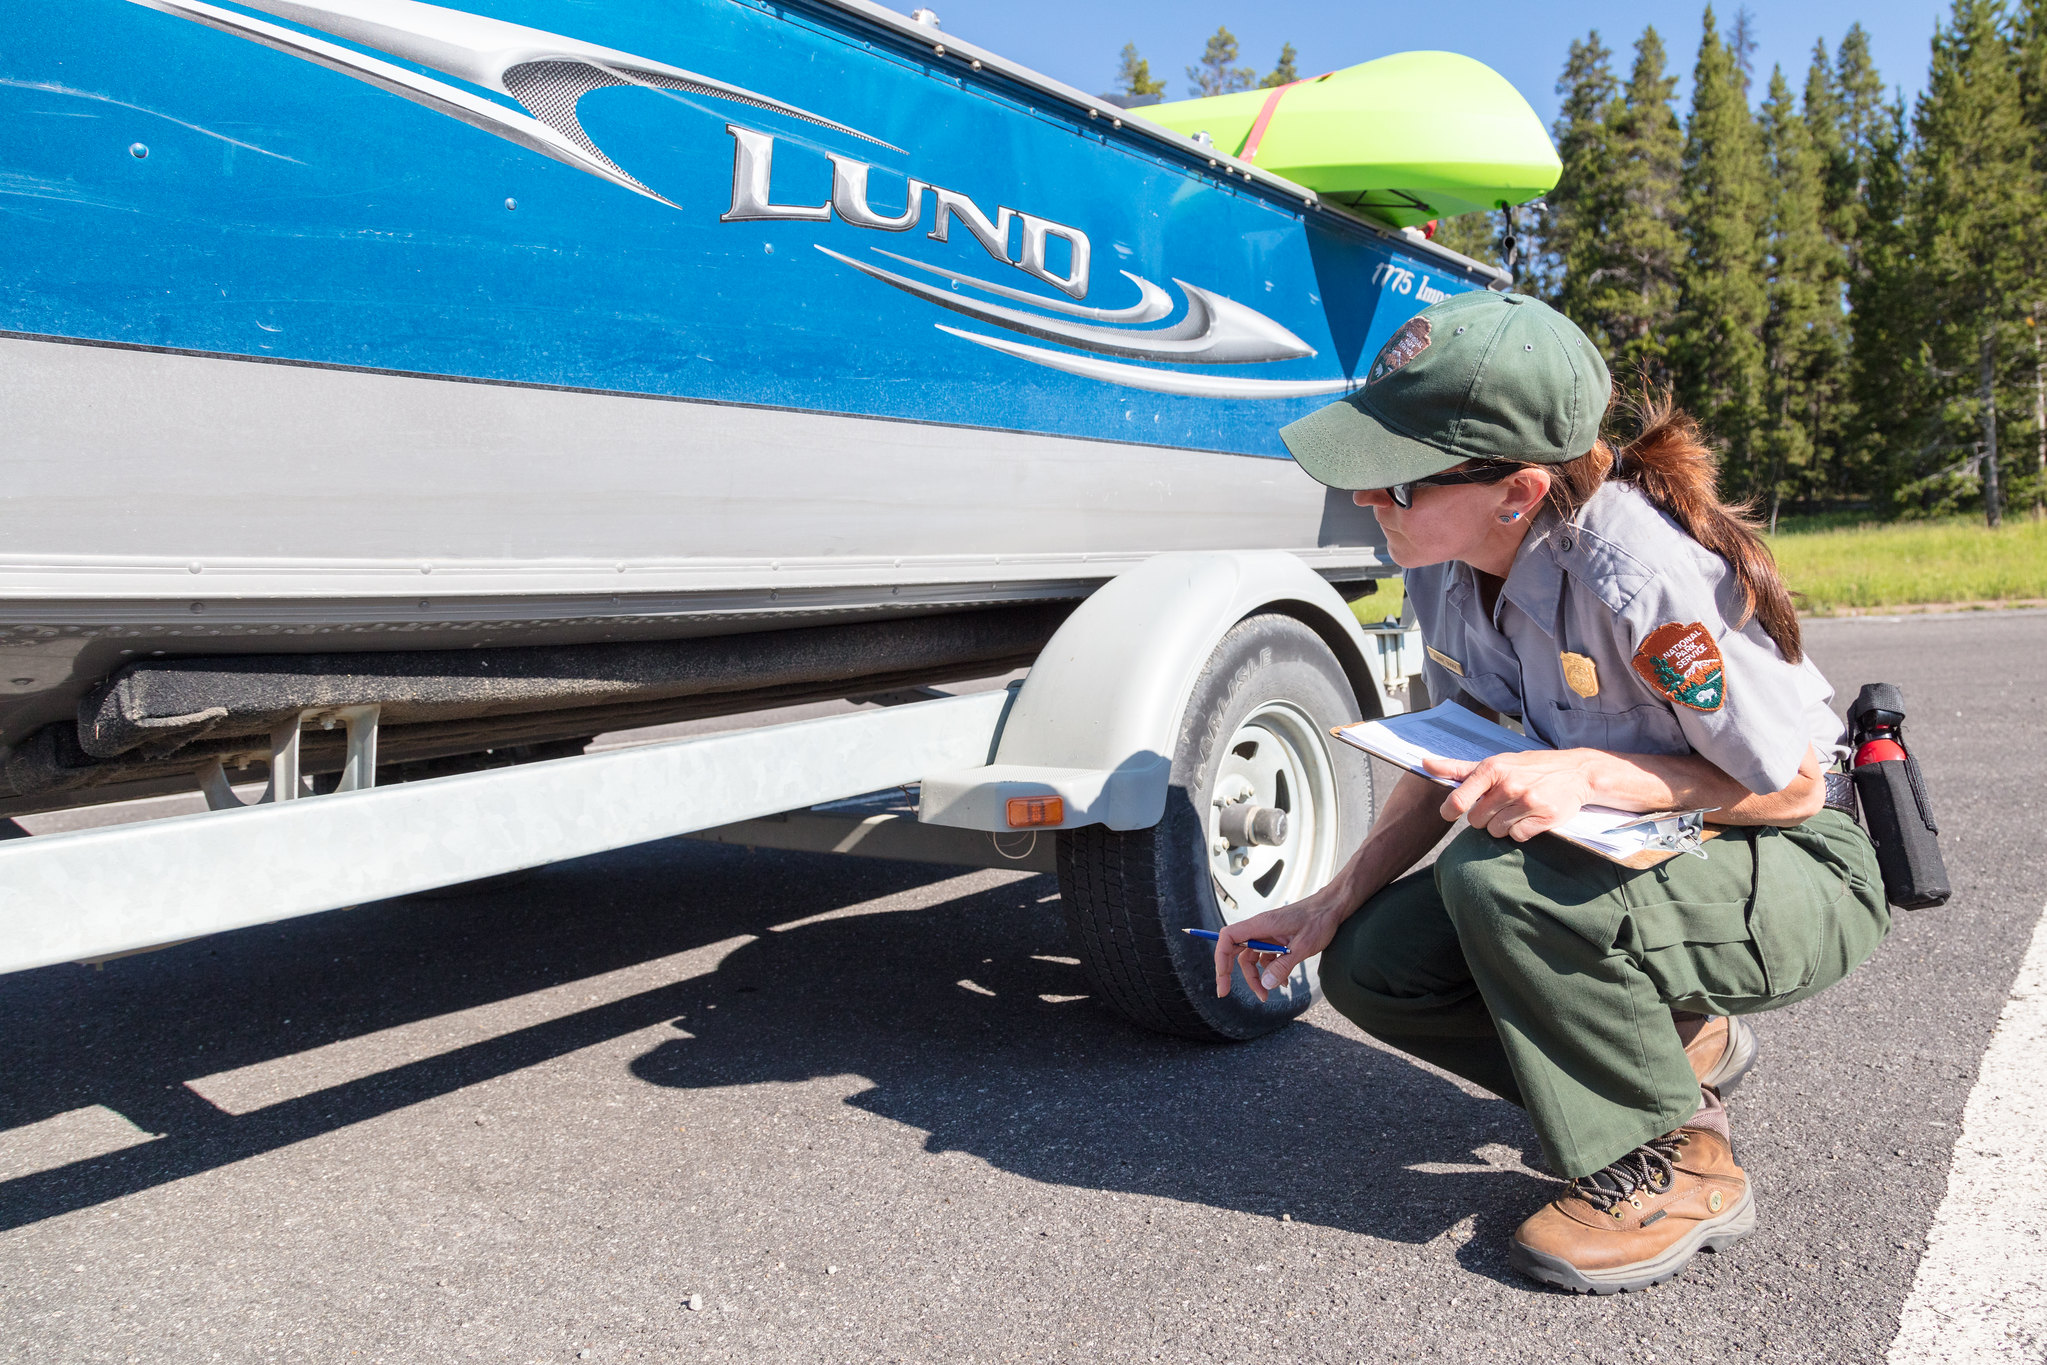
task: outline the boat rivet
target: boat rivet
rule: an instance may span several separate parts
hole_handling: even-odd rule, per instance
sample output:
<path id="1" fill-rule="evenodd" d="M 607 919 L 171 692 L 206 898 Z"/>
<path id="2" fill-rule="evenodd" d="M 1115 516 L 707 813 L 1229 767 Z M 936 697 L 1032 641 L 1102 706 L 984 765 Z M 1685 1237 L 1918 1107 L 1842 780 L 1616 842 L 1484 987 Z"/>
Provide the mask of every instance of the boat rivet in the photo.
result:
<path id="1" fill-rule="evenodd" d="M 508 210 L 516 210 L 517 206 L 517 202 L 515 198 L 507 197 L 504 202 L 504 207 Z"/>
<path id="2" fill-rule="evenodd" d="M 205 604 L 202 602 L 194 602 L 190 604 L 190 611 L 195 614 L 199 614 L 205 612 Z"/>
<path id="3" fill-rule="evenodd" d="M 1219 163 L 1214 159 L 1209 159 L 1207 164 L 1211 168 L 1215 168 Z"/>
<path id="4" fill-rule="evenodd" d="M 982 70 L 982 64 L 980 60 L 976 59 L 971 62 L 971 69 L 977 71 Z"/>
<path id="5" fill-rule="evenodd" d="M 139 141 L 130 145 L 128 150 L 131 156 L 137 159 L 145 159 L 149 153 L 147 146 Z"/>
<path id="6" fill-rule="evenodd" d="M 946 55 L 946 49 L 943 44 L 933 46 L 935 55 L 942 57 Z"/>
<path id="7" fill-rule="evenodd" d="M 616 563 L 615 568 L 616 572 L 623 574 L 627 569 L 626 562 L 621 562 Z"/>
<path id="8" fill-rule="evenodd" d="M 1119 129 L 1123 126 L 1122 122 L 1119 117 L 1112 120 L 1112 127 Z"/>
<path id="9" fill-rule="evenodd" d="M 1099 111 L 1094 109 L 1090 109 L 1087 114 L 1091 120 L 1099 119 L 1100 115 Z"/>
<path id="10" fill-rule="evenodd" d="M 421 574 L 429 574 L 433 571 L 431 563 L 423 563 L 419 566 Z"/>
<path id="11" fill-rule="evenodd" d="M 193 574 L 198 574 L 202 572 L 202 565 L 198 562 L 191 562 L 188 567 L 188 571 Z"/>
<path id="12" fill-rule="evenodd" d="M 418 605 L 420 610 L 425 610 L 429 608 L 429 601 L 426 599 L 420 599 Z"/>

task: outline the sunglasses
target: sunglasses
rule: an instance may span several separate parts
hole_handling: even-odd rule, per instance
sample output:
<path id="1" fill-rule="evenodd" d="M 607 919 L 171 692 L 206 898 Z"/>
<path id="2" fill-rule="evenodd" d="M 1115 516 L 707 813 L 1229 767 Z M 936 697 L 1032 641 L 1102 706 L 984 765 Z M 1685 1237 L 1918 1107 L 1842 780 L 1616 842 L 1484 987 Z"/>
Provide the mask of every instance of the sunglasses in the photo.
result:
<path id="1" fill-rule="evenodd" d="M 1396 506 L 1404 510 L 1411 508 L 1414 490 L 1421 487 L 1463 484 L 1490 484 L 1500 482 L 1516 473 L 1521 466 L 1503 463 L 1486 463 L 1470 469 L 1453 471 L 1387 486 L 1385 490 Z"/>

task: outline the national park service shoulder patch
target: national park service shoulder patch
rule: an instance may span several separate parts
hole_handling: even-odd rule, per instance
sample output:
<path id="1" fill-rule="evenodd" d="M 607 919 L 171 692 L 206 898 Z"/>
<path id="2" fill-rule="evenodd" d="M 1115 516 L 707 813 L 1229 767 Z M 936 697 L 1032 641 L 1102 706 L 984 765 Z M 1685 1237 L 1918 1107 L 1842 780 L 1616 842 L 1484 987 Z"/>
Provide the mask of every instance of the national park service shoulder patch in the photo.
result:
<path id="1" fill-rule="evenodd" d="M 1387 341 L 1378 354 L 1367 375 L 1366 385 L 1374 384 L 1404 367 L 1429 346 L 1431 341 L 1431 325 L 1428 318 L 1417 316 L 1402 325 Z"/>
<path id="2" fill-rule="evenodd" d="M 1722 657 L 1710 630 L 1700 622 L 1672 623 L 1660 626 L 1644 639 L 1632 659 L 1632 666 L 1656 692 L 1675 703 L 1706 712 L 1718 711 L 1724 703 L 1726 689 Z"/>

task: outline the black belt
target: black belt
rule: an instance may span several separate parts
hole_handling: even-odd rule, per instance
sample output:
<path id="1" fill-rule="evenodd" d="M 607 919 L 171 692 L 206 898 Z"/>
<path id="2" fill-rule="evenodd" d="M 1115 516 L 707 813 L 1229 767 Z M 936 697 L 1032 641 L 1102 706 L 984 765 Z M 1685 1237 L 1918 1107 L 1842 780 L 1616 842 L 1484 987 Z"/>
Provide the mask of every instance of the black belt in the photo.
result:
<path id="1" fill-rule="evenodd" d="M 1825 786 L 1824 808 L 1836 810 L 1849 815 L 1851 819 L 1859 818 L 1857 796 L 1852 774 L 1829 772 L 1824 774 Z"/>

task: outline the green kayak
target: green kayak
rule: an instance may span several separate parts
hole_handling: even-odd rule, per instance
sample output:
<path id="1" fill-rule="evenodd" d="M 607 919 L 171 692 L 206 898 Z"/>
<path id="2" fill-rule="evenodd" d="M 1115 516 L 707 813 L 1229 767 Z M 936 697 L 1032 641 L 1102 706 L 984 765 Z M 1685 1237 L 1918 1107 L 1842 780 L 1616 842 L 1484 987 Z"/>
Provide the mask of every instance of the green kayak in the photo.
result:
<path id="1" fill-rule="evenodd" d="M 1184 134 L 1207 133 L 1215 146 L 1318 192 L 1325 198 L 1398 227 L 1530 201 L 1555 186 L 1562 166 L 1540 119 L 1514 86 L 1484 64 L 1451 52 L 1423 51 L 1396 54 L 1286 86 L 1150 106 L 1137 115 Z"/>

